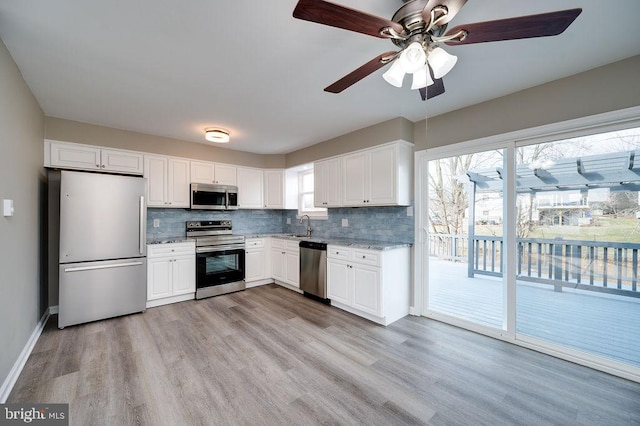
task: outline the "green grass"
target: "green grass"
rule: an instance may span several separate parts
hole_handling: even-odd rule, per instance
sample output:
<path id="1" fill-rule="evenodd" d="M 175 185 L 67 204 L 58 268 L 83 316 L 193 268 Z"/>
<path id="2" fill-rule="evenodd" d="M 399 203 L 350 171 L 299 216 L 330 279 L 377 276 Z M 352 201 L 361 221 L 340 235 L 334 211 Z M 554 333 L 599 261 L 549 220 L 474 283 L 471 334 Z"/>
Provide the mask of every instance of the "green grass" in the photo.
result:
<path id="1" fill-rule="evenodd" d="M 640 220 L 628 217 L 622 218 L 617 218 L 606 216 L 594 218 L 592 226 L 536 226 L 528 236 L 530 238 L 539 238 L 552 239 L 558 237 L 575 240 L 603 241 L 618 242 L 640 243 Z M 501 225 L 476 225 L 476 235 L 502 235 L 502 230 Z"/>

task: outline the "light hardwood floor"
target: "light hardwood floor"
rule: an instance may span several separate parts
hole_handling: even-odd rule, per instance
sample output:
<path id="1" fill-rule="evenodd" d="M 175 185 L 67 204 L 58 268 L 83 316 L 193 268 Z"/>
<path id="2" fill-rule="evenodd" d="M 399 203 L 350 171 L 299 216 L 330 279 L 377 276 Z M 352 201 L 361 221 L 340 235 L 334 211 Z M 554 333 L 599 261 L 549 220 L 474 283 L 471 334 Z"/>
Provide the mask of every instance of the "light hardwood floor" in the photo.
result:
<path id="1" fill-rule="evenodd" d="M 52 316 L 27 363 L 7 402 L 70 402 L 71 425 L 299 425 L 332 424 L 398 425 L 405 424 L 460 425 L 640 425 L 640 385 L 516 346 L 424 318 L 407 317 L 385 328 L 274 285 L 268 285 L 224 296 L 152 308 L 143 313 L 57 330 L 57 318 Z"/>

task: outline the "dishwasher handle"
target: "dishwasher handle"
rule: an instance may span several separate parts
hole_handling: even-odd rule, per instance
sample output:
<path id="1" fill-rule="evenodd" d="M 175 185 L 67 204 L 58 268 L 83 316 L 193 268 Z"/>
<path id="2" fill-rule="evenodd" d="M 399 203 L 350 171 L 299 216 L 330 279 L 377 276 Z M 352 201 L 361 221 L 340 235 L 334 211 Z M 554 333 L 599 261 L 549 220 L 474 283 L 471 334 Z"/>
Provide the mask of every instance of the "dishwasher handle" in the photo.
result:
<path id="1" fill-rule="evenodd" d="M 318 250 L 326 251 L 327 249 L 327 244 L 325 243 L 316 242 L 308 241 L 302 241 L 298 244 L 300 248 L 304 248 Z"/>

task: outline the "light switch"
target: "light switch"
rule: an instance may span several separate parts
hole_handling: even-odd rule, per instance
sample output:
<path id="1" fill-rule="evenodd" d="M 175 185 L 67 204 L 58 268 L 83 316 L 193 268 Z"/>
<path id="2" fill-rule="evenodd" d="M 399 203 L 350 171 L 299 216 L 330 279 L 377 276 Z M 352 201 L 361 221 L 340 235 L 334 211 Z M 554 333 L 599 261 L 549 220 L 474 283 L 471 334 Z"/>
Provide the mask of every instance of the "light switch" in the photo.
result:
<path id="1" fill-rule="evenodd" d="M 14 201 L 9 199 L 3 199 L 3 215 L 6 217 L 15 215 L 14 214 Z"/>
<path id="2" fill-rule="evenodd" d="M 160 225 L 160 219 L 156 219 L 158 218 L 154 219 L 153 220 L 153 226 L 154 228 L 158 228 Z"/>
<path id="3" fill-rule="evenodd" d="M 347 218 L 343 218 L 342 221 L 342 227 L 348 227 L 348 220 Z"/>
<path id="4" fill-rule="evenodd" d="M 287 218 L 286 221 L 287 224 L 291 224 L 291 218 Z"/>
<path id="5" fill-rule="evenodd" d="M 413 206 L 408 206 L 407 209 L 407 217 L 412 217 L 413 215 Z"/>

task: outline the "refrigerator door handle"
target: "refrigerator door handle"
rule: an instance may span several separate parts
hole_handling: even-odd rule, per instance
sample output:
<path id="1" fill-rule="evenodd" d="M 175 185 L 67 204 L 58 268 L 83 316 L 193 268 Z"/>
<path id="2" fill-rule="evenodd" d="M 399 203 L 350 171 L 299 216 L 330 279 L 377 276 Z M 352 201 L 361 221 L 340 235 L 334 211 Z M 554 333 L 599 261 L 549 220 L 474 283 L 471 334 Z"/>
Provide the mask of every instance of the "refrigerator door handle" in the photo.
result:
<path id="1" fill-rule="evenodd" d="M 144 196 L 140 196 L 140 201 L 139 234 L 139 252 L 141 255 L 144 254 L 145 246 L 145 238 L 146 232 L 144 224 L 145 224 L 145 216 L 144 218 L 145 210 L 145 201 Z"/>
<path id="2" fill-rule="evenodd" d="M 137 262 L 121 263 L 116 264 L 104 265 L 100 265 L 81 267 L 77 267 L 65 268 L 63 272 L 76 272 L 93 270 L 124 267 L 134 266 L 138 266 L 144 263 L 139 261 Z"/>

